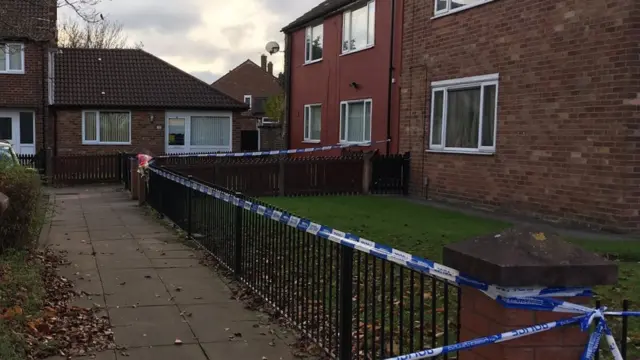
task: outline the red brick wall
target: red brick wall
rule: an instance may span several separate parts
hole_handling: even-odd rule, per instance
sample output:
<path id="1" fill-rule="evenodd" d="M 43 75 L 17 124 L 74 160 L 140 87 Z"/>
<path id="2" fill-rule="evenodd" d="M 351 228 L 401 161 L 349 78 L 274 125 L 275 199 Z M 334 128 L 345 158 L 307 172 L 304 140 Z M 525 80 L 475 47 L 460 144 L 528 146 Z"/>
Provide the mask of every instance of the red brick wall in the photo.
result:
<path id="1" fill-rule="evenodd" d="M 122 151 L 131 152 L 139 152 L 146 149 L 153 154 L 160 154 L 165 152 L 165 110 L 132 110 L 132 145 L 82 145 L 82 110 L 57 110 L 57 140 L 58 154 L 86 154 L 109 153 Z M 232 150 L 239 151 L 240 144 L 240 129 L 255 129 L 255 120 L 243 117 L 238 113 L 233 113 Z M 154 123 L 150 122 L 148 113 L 154 114 Z"/>
<path id="2" fill-rule="evenodd" d="M 372 125 L 371 138 L 373 142 L 387 139 L 389 75 L 389 60 L 391 25 L 391 0 L 377 0 L 375 6 L 375 37 L 374 46 L 368 49 L 346 55 L 341 54 L 342 42 L 343 15 L 340 13 L 323 20 L 323 61 L 305 65 L 305 28 L 294 31 L 291 35 L 292 45 L 285 50 L 291 52 L 291 77 L 289 127 L 291 148 L 313 147 L 338 144 L 340 135 L 340 102 L 348 100 L 372 99 Z M 322 103 L 320 144 L 304 143 L 304 105 Z M 402 66 L 400 59 L 401 52 L 402 6 L 403 0 L 396 0 L 396 26 L 394 49 L 395 58 L 394 62 L 396 85 L 399 80 Z M 392 86 L 391 140 L 390 153 L 396 153 L 398 148 L 398 111 L 399 97 L 396 86 Z M 386 153 L 386 144 L 378 144 L 370 148 Z M 358 88 L 350 87 L 351 82 L 358 83 Z M 331 155 L 339 155 L 340 151 L 335 151 Z"/>
<path id="3" fill-rule="evenodd" d="M 41 43 L 27 42 L 25 45 L 25 74 L 0 74 L 0 108 L 9 108 L 29 110 L 35 111 L 36 143 L 36 150 L 41 148 L 43 144 L 42 118 L 44 113 L 43 106 L 43 64 L 46 64 L 46 47 Z M 48 101 L 45 97 L 44 102 Z"/>
<path id="4" fill-rule="evenodd" d="M 500 0 L 432 20 L 434 1 L 405 0 L 400 122 L 400 152 L 412 151 L 412 174 L 410 191 L 413 196 L 460 201 L 600 227 L 640 231 L 640 60 L 637 40 L 640 36 L 640 4 L 635 0 L 605 1 Z M 500 73 L 496 154 L 491 156 L 427 153 L 430 104 L 430 81 Z"/>

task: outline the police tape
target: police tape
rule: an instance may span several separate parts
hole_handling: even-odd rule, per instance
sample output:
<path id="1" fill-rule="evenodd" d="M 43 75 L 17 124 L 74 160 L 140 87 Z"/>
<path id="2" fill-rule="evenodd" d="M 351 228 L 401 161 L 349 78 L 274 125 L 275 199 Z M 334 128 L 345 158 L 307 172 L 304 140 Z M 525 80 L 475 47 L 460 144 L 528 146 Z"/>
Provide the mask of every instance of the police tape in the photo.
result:
<path id="1" fill-rule="evenodd" d="M 505 341 L 512 340 L 526 336 L 548 331 L 552 329 L 579 323 L 585 319 L 587 315 L 580 316 L 536 325 L 524 328 L 505 332 L 498 334 L 461 342 L 457 344 L 447 345 L 437 348 L 427 349 L 412 353 L 385 359 L 388 360 L 413 360 L 429 358 L 450 353 L 486 345 L 500 343 Z"/>
<path id="2" fill-rule="evenodd" d="M 475 280 L 461 274 L 456 270 L 445 266 L 354 235 L 340 231 L 282 211 L 242 199 L 236 196 L 151 165 L 149 170 L 165 178 L 270 219 L 342 245 L 347 246 L 374 256 L 456 284 L 469 286 L 481 291 L 507 308 L 582 314 L 581 316 L 556 321 L 485 337 L 396 357 L 386 360 L 403 360 L 427 358 L 480 346 L 506 341 L 546 331 L 558 327 L 579 323 L 583 331 L 586 331 L 595 319 L 600 319 L 595 332 L 591 334 L 582 359 L 592 359 L 600 339 L 604 335 L 615 360 L 623 360 L 612 334 L 605 320 L 605 316 L 631 316 L 640 317 L 640 311 L 606 311 L 606 308 L 596 309 L 551 298 L 551 296 L 560 297 L 587 296 L 592 294 L 589 288 L 567 288 L 563 287 L 545 288 L 520 288 L 500 287 Z"/>
<path id="3" fill-rule="evenodd" d="M 223 152 L 204 154 L 181 154 L 156 156 L 156 158 L 183 157 L 253 157 L 271 155 L 275 155 L 298 154 L 331 150 L 336 149 L 340 149 L 358 146 L 371 146 L 377 144 L 385 143 L 390 141 L 390 139 L 372 142 L 366 142 L 346 143 L 317 147 L 316 147 L 282 150 L 247 152 L 231 152 L 227 153 Z"/>
<path id="4" fill-rule="evenodd" d="M 567 288 L 563 287 L 541 288 L 518 288 L 502 287 L 485 283 L 463 275 L 459 271 L 420 257 L 415 256 L 375 242 L 319 224 L 292 214 L 242 199 L 227 192 L 216 189 L 174 173 L 151 165 L 148 170 L 168 179 L 244 209 L 295 228 L 342 245 L 350 247 L 378 258 L 390 261 L 419 272 L 427 274 L 445 281 L 475 288 L 485 293 L 494 299 L 507 299 L 515 297 L 544 297 L 557 296 L 566 297 L 591 295 L 591 290 L 587 288 Z M 552 305 L 559 307 L 560 303 Z M 545 306 L 552 306 L 548 302 Z"/>

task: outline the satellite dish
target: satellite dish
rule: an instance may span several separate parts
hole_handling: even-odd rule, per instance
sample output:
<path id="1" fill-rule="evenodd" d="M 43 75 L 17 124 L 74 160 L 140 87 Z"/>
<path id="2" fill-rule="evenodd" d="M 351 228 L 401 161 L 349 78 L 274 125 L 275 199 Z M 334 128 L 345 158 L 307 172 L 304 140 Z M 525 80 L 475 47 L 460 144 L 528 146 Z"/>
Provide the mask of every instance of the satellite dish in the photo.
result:
<path id="1" fill-rule="evenodd" d="M 280 48 L 279 44 L 277 42 L 273 41 L 270 41 L 266 44 L 265 49 L 270 55 L 276 54 L 275 53 L 279 52 Z"/>

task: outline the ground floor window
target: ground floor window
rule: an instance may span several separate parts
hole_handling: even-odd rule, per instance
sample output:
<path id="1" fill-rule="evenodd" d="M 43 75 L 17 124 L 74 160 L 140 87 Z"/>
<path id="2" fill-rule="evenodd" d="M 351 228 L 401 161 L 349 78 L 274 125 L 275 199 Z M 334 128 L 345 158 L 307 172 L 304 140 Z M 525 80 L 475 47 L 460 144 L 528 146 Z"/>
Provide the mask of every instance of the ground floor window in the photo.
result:
<path id="1" fill-rule="evenodd" d="M 430 134 L 430 150 L 441 150 L 467 152 L 495 152 L 495 139 L 497 119 L 498 83 L 498 74 L 433 82 L 432 87 Z"/>
<path id="2" fill-rule="evenodd" d="M 171 153 L 231 151 L 231 114 L 188 113 L 182 113 L 176 112 L 167 114 L 167 144 L 167 152 Z"/>
<path id="3" fill-rule="evenodd" d="M 369 98 L 365 100 L 359 100 L 345 101 L 341 102 L 340 121 L 340 142 L 367 142 L 371 141 L 371 128 L 372 102 Z"/>
<path id="4" fill-rule="evenodd" d="M 131 113 L 128 111 L 83 111 L 82 135 L 83 144 L 125 145 L 131 143 Z"/>
<path id="5" fill-rule="evenodd" d="M 304 105 L 304 141 L 320 141 L 321 131 L 321 104 L 313 104 L 309 105 Z"/>

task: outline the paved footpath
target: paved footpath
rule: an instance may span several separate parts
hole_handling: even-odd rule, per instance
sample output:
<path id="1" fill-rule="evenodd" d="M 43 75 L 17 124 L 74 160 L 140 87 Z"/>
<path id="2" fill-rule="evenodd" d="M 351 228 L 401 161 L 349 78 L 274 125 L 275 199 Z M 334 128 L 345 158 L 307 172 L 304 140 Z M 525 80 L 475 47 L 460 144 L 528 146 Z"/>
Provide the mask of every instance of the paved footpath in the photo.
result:
<path id="1" fill-rule="evenodd" d="M 97 304 L 105 308 L 113 328 L 116 344 L 127 349 L 98 353 L 97 360 L 133 359 L 138 360 L 204 360 L 208 359 L 287 360 L 294 358 L 287 344 L 293 341 L 266 323 L 264 315 L 245 309 L 242 303 L 231 299 L 231 292 L 221 277 L 199 263 L 192 249 L 179 243 L 175 235 L 148 215 L 116 187 L 80 187 L 57 189 L 51 191 L 56 207 L 56 213 L 50 225 L 45 228 L 45 241 L 56 249 L 67 250 L 71 265 L 61 270 L 62 275 L 75 282 L 76 290 L 83 292 L 84 296 L 77 298 L 75 305 L 89 307 Z M 175 345 L 176 339 L 182 340 L 182 345 Z"/>

